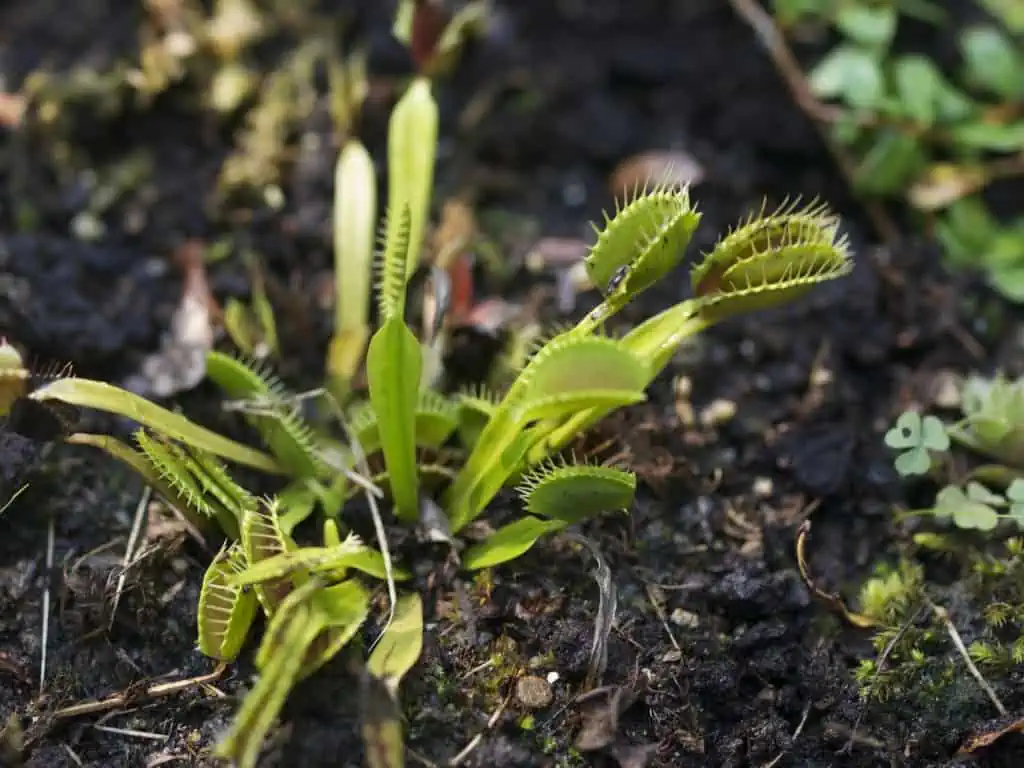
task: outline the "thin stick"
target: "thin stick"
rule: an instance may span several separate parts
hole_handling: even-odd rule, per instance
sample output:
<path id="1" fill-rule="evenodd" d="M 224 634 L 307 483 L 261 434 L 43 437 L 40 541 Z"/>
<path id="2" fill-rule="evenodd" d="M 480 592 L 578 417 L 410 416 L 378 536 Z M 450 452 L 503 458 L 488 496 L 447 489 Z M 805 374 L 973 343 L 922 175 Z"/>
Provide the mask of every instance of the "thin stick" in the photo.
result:
<path id="1" fill-rule="evenodd" d="M 132 527 L 125 549 L 113 599 L 108 627 L 108 631 L 112 630 L 120 599 L 123 591 L 132 557 L 142 530 L 142 524 L 146 517 L 146 513 L 152 493 L 151 487 L 147 485 L 144 489 L 137 505 Z"/>
<path id="2" fill-rule="evenodd" d="M 580 534 L 571 531 L 564 534 L 567 538 L 580 544 L 589 551 L 597 566 L 593 576 L 599 588 L 599 600 L 586 679 L 584 685 L 586 689 L 591 689 L 600 684 L 607 664 L 607 641 L 615 621 L 617 609 L 617 591 L 613 580 L 611 571 L 596 544 Z"/>
<path id="3" fill-rule="evenodd" d="M 93 728 L 101 731 L 124 736 L 144 739 L 165 742 L 169 739 L 169 735 L 117 727 L 98 724 L 94 724 Z"/>
<path id="4" fill-rule="evenodd" d="M 946 609 L 926 599 L 933 613 L 944 625 L 950 637 L 971 673 L 1001 716 L 1005 716 L 1009 713 L 994 690 L 980 672 L 970 657 L 969 653 L 958 631 L 952 622 Z"/>
<path id="5" fill-rule="evenodd" d="M 826 127 L 832 111 L 815 98 L 796 58 L 786 43 L 784 36 L 769 13 L 754 0 L 728 0 L 734 10 L 751 28 L 769 55 L 796 103 L 810 117 L 829 152 L 848 185 L 853 189 L 856 171 L 851 161 L 844 152 L 833 140 Z M 879 235 L 890 248 L 897 246 L 902 239 L 895 224 L 882 205 L 875 201 L 861 198 L 861 202 Z"/>
<path id="6" fill-rule="evenodd" d="M 26 483 L 17 489 L 13 494 L 0 508 L 0 515 L 2 515 L 15 501 L 22 493 L 28 489 L 29 485 Z"/>
<path id="7" fill-rule="evenodd" d="M 397 589 L 393 574 L 393 567 L 384 526 L 377 503 L 377 496 L 383 494 L 371 482 L 368 486 L 377 490 L 376 494 L 365 488 L 365 495 L 369 505 L 379 549 L 383 558 L 389 601 L 388 617 L 386 623 L 369 648 L 371 652 L 393 623 L 397 601 Z M 359 442 L 347 423 L 340 405 L 330 392 L 326 392 L 325 396 L 345 432 L 360 472 L 368 478 L 371 474 L 368 462 Z"/>
<path id="8" fill-rule="evenodd" d="M 47 535 L 46 566 L 45 584 L 42 599 L 41 661 L 40 666 L 39 691 L 41 696 L 44 690 L 46 677 L 46 668 L 49 633 L 49 625 L 51 594 L 51 586 L 52 570 L 54 566 L 55 534 L 55 522 L 51 515 L 48 524 Z"/>
<path id="9" fill-rule="evenodd" d="M 449 768 L 455 768 L 468 758 L 471 753 L 478 747 L 486 733 L 494 728 L 507 706 L 512 697 L 510 693 L 501 703 L 489 719 L 485 727 L 471 739 L 469 743 L 456 755 L 450 759 L 446 765 Z"/>
<path id="10" fill-rule="evenodd" d="M 139 694 L 129 693 L 119 693 L 105 699 L 88 701 L 66 707 L 53 712 L 53 718 L 59 720 L 114 710 L 143 698 L 159 698 L 175 694 L 194 686 L 201 685 L 215 681 L 222 676 L 228 665 L 220 662 L 213 671 L 205 675 L 166 683 L 157 684 L 149 687 Z"/>
<path id="11" fill-rule="evenodd" d="M 808 719 L 811 706 L 811 702 L 808 702 L 803 710 L 801 719 L 798 724 L 791 738 L 791 742 L 795 743 L 796 740 L 802 732 Z M 783 750 L 773 759 L 768 763 L 763 766 L 763 768 L 774 768 L 785 755 L 787 754 L 788 750 Z"/>

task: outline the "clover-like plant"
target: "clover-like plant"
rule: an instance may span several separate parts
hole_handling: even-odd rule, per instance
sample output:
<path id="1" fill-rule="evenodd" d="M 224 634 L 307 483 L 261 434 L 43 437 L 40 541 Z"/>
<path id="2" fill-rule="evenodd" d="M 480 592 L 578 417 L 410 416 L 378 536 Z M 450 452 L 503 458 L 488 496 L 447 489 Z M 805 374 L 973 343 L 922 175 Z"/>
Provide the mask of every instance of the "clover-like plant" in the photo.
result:
<path id="1" fill-rule="evenodd" d="M 932 415 L 922 416 L 913 410 L 901 414 L 894 427 L 885 434 L 885 442 L 887 446 L 901 451 L 894 460 L 894 465 L 898 473 L 905 476 L 926 474 L 932 465 L 931 452 L 943 453 L 950 448 L 950 440 L 942 421 Z"/>
<path id="2" fill-rule="evenodd" d="M 973 467 L 965 481 L 957 480 L 938 491 L 934 506 L 917 512 L 949 520 L 958 528 L 991 531 L 1004 519 L 1024 527 L 1024 380 L 1011 381 L 1001 374 L 988 378 L 971 374 L 962 384 L 960 396 L 962 415 L 956 422 L 945 423 L 933 415 L 922 416 L 915 412 L 904 412 L 885 436 L 885 444 L 899 452 L 894 461 L 895 470 L 903 476 L 931 474 L 941 478 L 943 469 L 932 459 L 951 450 L 954 444 L 997 462 Z"/>

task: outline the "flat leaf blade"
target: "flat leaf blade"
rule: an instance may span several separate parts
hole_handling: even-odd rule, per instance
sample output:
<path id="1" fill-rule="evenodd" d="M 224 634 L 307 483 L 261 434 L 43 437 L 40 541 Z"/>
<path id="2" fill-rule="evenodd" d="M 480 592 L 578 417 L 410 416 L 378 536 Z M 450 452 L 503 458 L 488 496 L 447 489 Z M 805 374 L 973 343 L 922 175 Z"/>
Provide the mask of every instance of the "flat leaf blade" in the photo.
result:
<path id="1" fill-rule="evenodd" d="M 422 365 L 422 360 L 417 340 L 401 318 L 396 316 L 386 321 L 373 337 L 369 345 L 366 368 L 371 403 L 377 416 L 380 439 L 398 517 L 413 524 L 418 516 L 418 503 L 415 436 L 416 422 L 415 416 Z"/>

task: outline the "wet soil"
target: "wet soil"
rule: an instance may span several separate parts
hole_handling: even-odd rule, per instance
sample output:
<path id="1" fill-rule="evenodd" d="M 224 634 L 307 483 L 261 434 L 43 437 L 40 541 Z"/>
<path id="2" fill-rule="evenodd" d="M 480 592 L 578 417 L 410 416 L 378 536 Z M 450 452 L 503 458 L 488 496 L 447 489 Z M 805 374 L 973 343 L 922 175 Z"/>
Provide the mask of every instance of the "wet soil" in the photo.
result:
<path id="1" fill-rule="evenodd" d="M 881 438 L 890 421 L 912 401 L 923 401 L 936 372 L 1022 368 L 1012 312 L 974 284 L 942 273 L 937 252 L 910 238 L 896 251 L 881 245 L 808 121 L 795 106 L 748 29 L 721 0 L 499 4 L 503 26 L 444 87 L 439 199 L 471 187 L 481 210 L 519 216 L 543 234 L 581 236 L 611 203 L 605 181 L 617 163 L 635 152 L 670 147 L 689 151 L 708 172 L 693 194 L 705 216 L 693 252 L 753 209 L 798 195 L 824 198 L 842 215 L 857 257 L 853 275 L 785 309 L 725 324 L 686 349 L 652 388 L 649 402 L 609 420 L 591 439 L 626 451 L 645 483 L 631 517 L 602 521 L 586 529 L 609 562 L 619 594 L 604 683 L 637 691 L 638 699 L 621 717 L 612 748 L 584 755 L 572 748 L 580 717 L 571 700 L 585 678 L 598 594 L 588 554 L 557 539 L 462 589 L 475 610 L 469 623 L 452 588 L 433 590 L 424 657 L 402 691 L 410 750 L 440 764 L 461 750 L 507 700 L 503 713 L 463 764 L 471 766 L 641 765 L 629 748 L 656 745 L 650 766 L 947 766 L 965 737 L 992 721 L 997 711 L 961 665 L 949 698 L 863 703 L 852 670 L 874 654 L 868 633 L 845 624 L 812 598 L 799 577 L 794 552 L 796 530 L 811 515 L 810 567 L 824 587 L 852 596 L 878 563 L 894 561 L 906 547 L 907 532 L 892 521 L 891 506 L 906 497 Z M 302 307 L 330 262 L 331 128 L 318 111 L 302 129 L 323 141 L 299 151 L 283 177 L 284 210 L 255 206 L 244 217 L 207 206 L 232 133 L 213 128 L 183 87 L 169 90 L 144 110 L 79 108 L 63 135 L 7 132 L 1 146 L 0 331 L 18 341 L 39 364 L 72 362 L 81 374 L 123 382 L 158 345 L 179 295 L 181 278 L 169 254 L 185 239 L 230 237 L 259 251 L 287 306 Z M 212 669 L 195 647 L 195 601 L 208 553 L 190 541 L 165 542 L 131 567 L 115 612 L 110 601 L 141 486 L 96 453 L 1 434 L 3 499 L 27 479 L 32 485 L 0 519 L 0 716 L 21 715 L 29 738 L 26 766 L 212 765 L 203 754 L 226 724 L 253 671 L 243 659 L 217 685 L 158 700 L 142 697 L 111 714 L 52 722 L 46 715 L 61 706 Z M 73 5 L 41 0 L 0 9 L 6 87 L 41 67 L 106 69 L 137 54 L 140 12 L 97 0 Z M 294 691 L 261 765 L 306 767 L 362 764 L 354 681 L 340 659 Z M 136 151 L 151 159 L 145 183 L 124 193 L 100 216 L 106 232 L 87 245 L 71 232 L 90 190 L 86 173 L 60 165 L 57 142 L 72 147 L 75 168 L 104 167 Z M 292 382 L 315 382 L 328 319 L 284 311 L 284 343 Z M 386 14 L 367 1 L 354 14 L 381 72 L 407 66 L 386 33 Z M 521 671 L 556 678 L 552 705 L 530 714 L 508 695 Z M 625 326 L 687 295 L 682 270 L 622 314 Z M 216 298 L 246 294 L 246 272 L 233 260 L 209 268 Z M 978 607 L 963 599 L 955 571 L 942 590 L 963 633 L 977 625 Z M 216 392 L 202 385 L 178 400 L 186 411 L 210 423 L 218 418 Z M 992 680 L 1010 713 L 1024 706 L 1019 678 Z M 362 127 L 368 144 L 382 158 L 384 117 L 369 115 Z M 39 698 L 45 589 L 50 596 L 44 696 Z M 686 425 L 678 378 L 688 379 L 697 425 Z M 464 111 L 488 88 L 495 95 L 481 115 L 467 123 Z M 724 402 L 736 405 L 731 420 L 700 422 Z M 999 759 L 1014 765 L 1008 737 Z M 53 568 L 45 567 L 51 525 Z"/>

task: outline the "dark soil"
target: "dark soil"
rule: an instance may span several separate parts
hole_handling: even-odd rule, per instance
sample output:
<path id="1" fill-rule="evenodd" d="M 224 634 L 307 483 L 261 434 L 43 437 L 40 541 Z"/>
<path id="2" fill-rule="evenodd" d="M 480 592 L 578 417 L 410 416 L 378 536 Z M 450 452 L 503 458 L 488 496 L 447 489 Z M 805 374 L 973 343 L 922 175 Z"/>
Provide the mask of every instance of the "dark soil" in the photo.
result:
<path id="1" fill-rule="evenodd" d="M 425 655 L 403 690 L 410 749 L 441 763 L 465 747 L 504 699 L 521 667 L 558 674 L 553 705 L 528 719 L 514 700 L 464 764 L 473 767 L 608 765 L 629 746 L 658 745 L 652 766 L 936 766 L 949 764 L 961 743 L 998 714 L 948 644 L 939 647 L 955 668 L 953 694 L 937 699 L 911 695 L 884 705 L 861 702 L 851 670 L 874 653 L 868 632 L 848 626 L 811 598 L 795 566 L 794 535 L 815 502 L 809 565 L 824 587 L 853 596 L 878 562 L 894 561 L 908 542 L 890 512 L 905 494 L 881 435 L 910 401 L 925 402 L 935 371 L 1022 367 L 1009 309 L 939 269 L 937 252 L 911 241 L 895 252 L 881 246 L 810 123 L 793 103 L 751 33 L 721 0 L 607 2 L 503 3 L 501 34 L 473 50 L 441 95 L 444 113 L 438 199 L 471 187 L 481 210 L 517 214 L 546 234 L 577 236 L 611 204 L 605 181 L 619 160 L 650 148 L 685 147 L 708 171 L 693 193 L 705 216 L 693 252 L 760 204 L 800 195 L 825 199 L 842 215 L 857 254 L 854 274 L 787 309 L 725 324 L 688 349 L 652 389 L 649 402 L 610 420 L 597 434 L 629 452 L 645 486 L 631 518 L 604 521 L 588 529 L 613 569 L 620 600 L 604 683 L 645 689 L 621 720 L 616 749 L 582 756 L 571 748 L 580 717 L 571 702 L 585 674 L 598 597 L 587 553 L 552 540 L 492 577 L 463 585 L 475 609 L 472 627 L 440 610 L 459 601 L 452 589 L 435 590 Z M 330 320 L 307 300 L 330 265 L 331 136 L 322 108 L 302 128 L 324 140 L 319 150 L 301 149 L 281 180 L 288 202 L 280 213 L 259 206 L 212 209 L 209 196 L 232 136 L 197 109 L 187 84 L 168 90 L 146 109 L 101 110 L 89 100 L 69 107 L 65 125 L 8 132 L 0 146 L 3 195 L 0 211 L 0 328 L 42 364 L 72 362 L 80 374 L 124 382 L 159 344 L 181 289 L 171 252 L 186 238 L 230 239 L 258 250 L 278 287 L 289 378 L 298 386 L 315 380 Z M 115 614 L 109 601 L 141 486 L 96 452 L 43 445 L 4 432 L 0 449 L 3 498 L 28 479 L 32 484 L 0 521 L 0 717 L 18 713 L 27 730 L 29 767 L 210 765 L 203 755 L 226 725 L 253 670 L 241 662 L 216 687 L 138 703 L 110 715 L 51 722 L 46 714 L 69 704 L 212 669 L 195 647 L 195 602 L 208 554 L 190 542 L 161 546 L 131 568 Z M 137 57 L 141 10 L 99 0 L 71 4 L 37 0 L 0 9 L 3 80 L 11 91 L 34 70 L 108 69 Z M 295 691 L 262 765 L 308 767 L 362 764 L 354 681 L 340 659 Z M 101 214 L 104 236 L 88 246 L 72 235 L 72 221 L 92 195 L 84 168 L 107 169 L 134 152 L 150 158 L 149 174 Z M 367 0 L 354 15 L 379 70 L 404 69 L 401 49 L 387 39 L 387 12 Z M 718 399 L 736 404 L 733 418 L 719 425 L 685 427 L 677 413 L 675 378 L 690 378 L 697 415 Z M 687 295 L 682 271 L 622 315 L 632 323 Z M 209 268 L 217 299 L 247 292 L 246 273 L 235 258 Z M 979 618 L 954 578 L 940 592 L 965 635 Z M 179 400 L 186 411 L 209 424 L 217 417 L 217 393 L 203 385 Z M 1024 707 L 1019 675 L 991 680 L 1011 714 Z M 485 88 L 498 94 L 481 119 L 461 129 L 457 117 Z M 51 590 L 45 695 L 39 698 L 44 586 Z M 382 158 L 385 109 L 364 121 L 366 143 Z M 54 569 L 45 568 L 48 527 L 53 524 Z M 282 51 L 267 48 L 259 61 L 273 67 Z M 997 758 L 1014 764 L 1007 737 Z"/>

